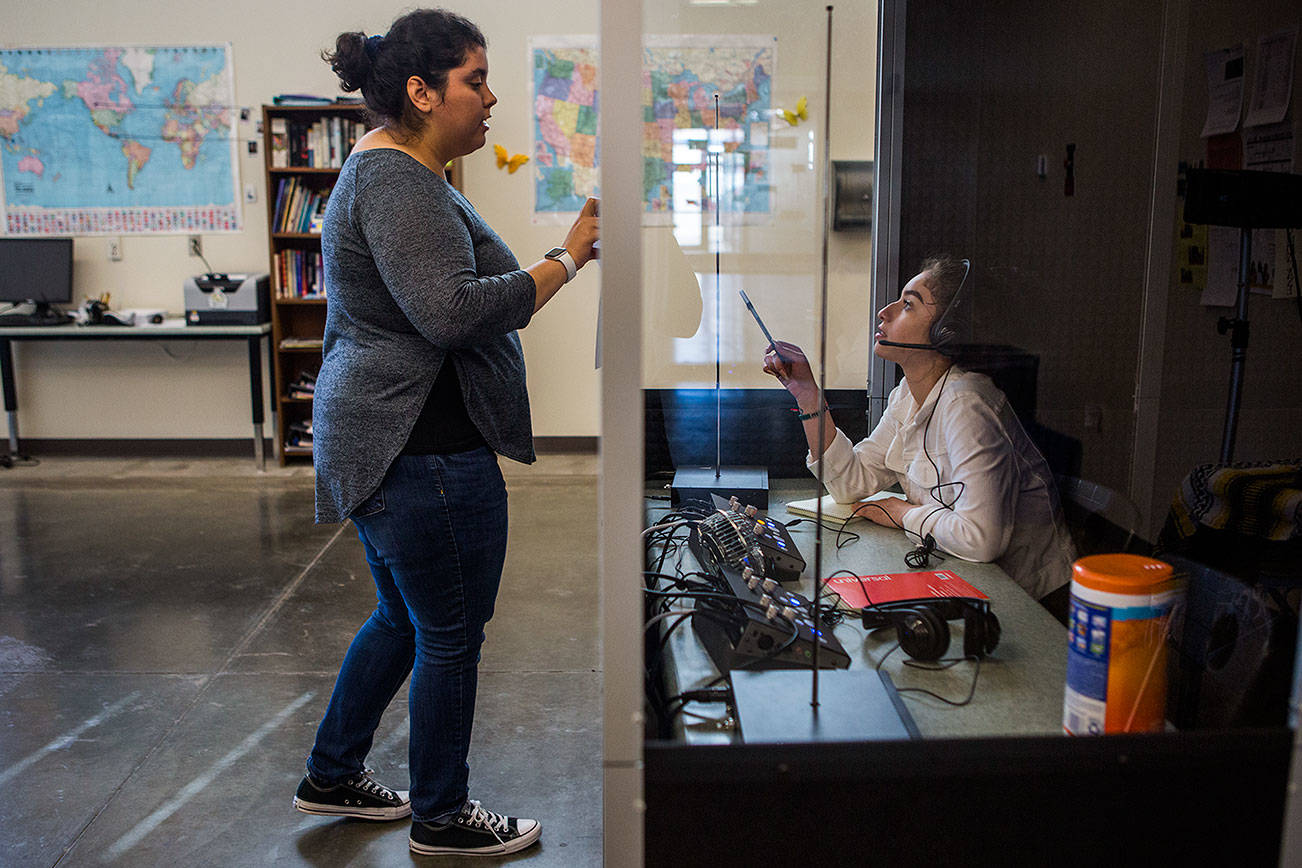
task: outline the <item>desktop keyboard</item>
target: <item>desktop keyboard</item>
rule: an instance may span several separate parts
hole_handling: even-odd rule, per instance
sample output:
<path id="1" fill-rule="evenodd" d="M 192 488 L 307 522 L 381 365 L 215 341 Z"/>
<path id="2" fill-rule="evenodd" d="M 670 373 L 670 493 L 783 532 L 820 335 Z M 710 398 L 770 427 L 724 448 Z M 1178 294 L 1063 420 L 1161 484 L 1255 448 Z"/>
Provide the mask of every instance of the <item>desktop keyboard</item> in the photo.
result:
<path id="1" fill-rule="evenodd" d="M 74 323 L 73 318 L 65 314 L 59 314 L 52 316 L 25 313 L 23 314 L 0 314 L 0 327 L 56 326 Z"/>

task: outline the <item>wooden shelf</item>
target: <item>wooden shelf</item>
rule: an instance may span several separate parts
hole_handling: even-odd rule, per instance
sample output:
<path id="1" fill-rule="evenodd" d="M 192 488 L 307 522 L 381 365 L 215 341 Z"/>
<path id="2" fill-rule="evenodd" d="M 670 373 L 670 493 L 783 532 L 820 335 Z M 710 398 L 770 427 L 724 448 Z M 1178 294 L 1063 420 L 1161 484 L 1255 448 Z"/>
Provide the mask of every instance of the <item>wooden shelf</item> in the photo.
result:
<path id="1" fill-rule="evenodd" d="M 289 425 L 311 418 L 312 398 L 289 398 L 288 387 L 304 372 L 314 375 L 319 370 L 322 348 L 320 341 L 308 346 L 281 345 L 285 339 L 312 339 L 322 336 L 325 322 L 326 301 L 324 296 L 283 297 L 278 262 L 278 255 L 291 250 L 290 256 L 306 258 L 305 269 L 320 250 L 321 234 L 316 232 L 284 232 L 268 231 L 270 270 L 274 282 L 272 311 L 274 359 L 274 387 L 277 409 L 275 439 L 281 446 L 279 457 L 283 465 L 286 458 L 311 457 L 312 448 L 289 446 Z M 320 105 L 264 105 L 262 111 L 265 142 L 263 147 L 266 188 L 267 227 L 274 227 L 278 208 L 277 195 L 283 185 L 288 189 L 287 179 L 300 178 L 302 187 L 317 194 L 328 194 L 340 167 L 298 166 L 273 166 L 273 138 L 279 138 L 282 130 L 286 135 L 286 146 L 293 148 L 312 141 L 319 143 L 323 137 L 312 138 L 304 133 L 314 124 L 333 119 L 344 121 L 333 138 L 335 151 L 346 151 L 358 132 L 352 125 L 365 121 L 361 104 L 324 104 Z"/>

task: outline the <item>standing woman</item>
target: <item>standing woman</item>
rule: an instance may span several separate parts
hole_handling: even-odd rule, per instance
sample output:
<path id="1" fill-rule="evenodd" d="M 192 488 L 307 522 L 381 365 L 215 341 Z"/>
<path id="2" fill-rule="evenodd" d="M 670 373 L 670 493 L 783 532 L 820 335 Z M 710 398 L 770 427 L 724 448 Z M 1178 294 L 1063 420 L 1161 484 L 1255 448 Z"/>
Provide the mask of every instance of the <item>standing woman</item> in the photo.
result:
<path id="1" fill-rule="evenodd" d="M 523 270 L 509 249 L 443 175 L 447 162 L 483 148 L 495 97 L 489 88 L 485 37 L 473 23 L 447 11 L 421 9 L 400 17 L 383 37 L 344 32 L 325 57 L 346 92 L 361 90 L 375 128 L 360 139 L 342 169 L 327 207 L 322 242 L 328 298 L 323 364 L 316 385 L 313 420 L 318 522 L 354 521 L 377 587 L 378 604 L 347 652 L 293 804 L 308 813 L 390 820 L 413 816 L 409 846 L 417 853 L 504 854 L 525 848 L 540 838 L 540 823 L 491 812 L 468 798 L 468 756 L 484 627 L 492 615 L 507 546 L 507 497 L 496 454 L 527 463 L 535 460 L 519 330 L 593 255 L 598 232 L 595 201 L 590 199 L 560 247 Z M 378 783 L 364 765 L 380 716 L 410 672 L 410 798 Z"/>

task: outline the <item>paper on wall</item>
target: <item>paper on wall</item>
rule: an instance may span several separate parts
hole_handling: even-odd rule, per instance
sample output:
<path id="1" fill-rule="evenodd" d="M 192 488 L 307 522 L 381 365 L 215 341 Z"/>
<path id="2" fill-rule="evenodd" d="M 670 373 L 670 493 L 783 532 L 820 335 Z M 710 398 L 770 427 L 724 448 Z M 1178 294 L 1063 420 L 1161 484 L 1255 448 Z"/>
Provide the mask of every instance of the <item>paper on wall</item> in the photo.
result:
<path id="1" fill-rule="evenodd" d="M 1298 294 L 1298 287 L 1293 273 L 1287 240 L 1287 231 L 1279 228 L 1276 232 L 1276 279 L 1273 287 L 1272 298 L 1292 298 Z M 1294 240 L 1294 256 L 1298 255 L 1298 240 L 1295 233 Z M 1298 265 L 1302 269 L 1302 262 Z"/>
<path id="2" fill-rule="evenodd" d="M 1236 303 L 1238 275 L 1240 230 L 1232 227 L 1208 226 L 1207 270 L 1206 284 L 1199 302 L 1205 306 L 1233 307 Z"/>
<path id="3" fill-rule="evenodd" d="M 1208 85 L 1208 113 L 1201 137 L 1207 137 L 1231 132 L 1237 129 L 1242 108 L 1244 81 L 1244 47 L 1240 44 L 1232 48 L 1204 54 Z"/>
<path id="4" fill-rule="evenodd" d="M 1284 119 L 1290 102 L 1297 34 L 1295 29 L 1260 37 L 1252 94 L 1243 126 L 1247 127 L 1278 123 Z"/>
<path id="5" fill-rule="evenodd" d="M 1294 134 L 1291 121 L 1259 126 L 1246 130 L 1244 134 L 1244 169 L 1279 172 L 1292 172 L 1294 163 Z"/>
<path id="6" fill-rule="evenodd" d="M 1195 224 L 1184 221 L 1182 216 L 1177 215 L 1177 256 L 1178 282 L 1183 287 L 1201 292 L 1205 289 L 1207 281 L 1207 242 L 1208 226 L 1204 224 Z"/>
<path id="7" fill-rule="evenodd" d="M 1205 306 L 1236 306 L 1241 253 L 1241 229 L 1233 227 L 1208 226 L 1207 281 L 1199 303 Z M 1252 233 L 1248 280 L 1250 292 L 1274 295 L 1277 271 L 1276 234 L 1275 229 L 1253 229 Z"/>

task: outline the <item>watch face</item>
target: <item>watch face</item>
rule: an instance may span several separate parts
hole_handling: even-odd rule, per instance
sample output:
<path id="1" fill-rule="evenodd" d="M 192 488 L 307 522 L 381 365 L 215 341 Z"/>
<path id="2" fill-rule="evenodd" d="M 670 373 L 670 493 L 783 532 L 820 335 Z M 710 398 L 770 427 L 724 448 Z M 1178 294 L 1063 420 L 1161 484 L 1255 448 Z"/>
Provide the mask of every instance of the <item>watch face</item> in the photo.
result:
<path id="1" fill-rule="evenodd" d="M 545 254 L 545 258 L 552 259 L 556 258 L 567 252 L 564 247 L 554 247 Z"/>

